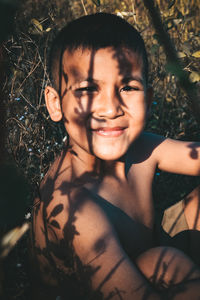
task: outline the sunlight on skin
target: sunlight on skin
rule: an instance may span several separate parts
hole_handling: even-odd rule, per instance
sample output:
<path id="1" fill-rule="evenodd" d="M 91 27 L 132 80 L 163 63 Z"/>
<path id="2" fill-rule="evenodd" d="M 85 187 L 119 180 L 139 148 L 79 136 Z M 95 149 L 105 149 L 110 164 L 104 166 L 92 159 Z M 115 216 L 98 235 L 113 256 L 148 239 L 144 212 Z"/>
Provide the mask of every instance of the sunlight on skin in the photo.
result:
<path id="1" fill-rule="evenodd" d="M 198 186 L 197 188 L 193 190 L 190 194 L 185 197 L 184 202 L 185 206 L 184 210 L 188 226 L 189 226 L 189 230 L 190 229 L 200 230 L 200 187 Z"/>
<path id="2" fill-rule="evenodd" d="M 187 268 L 185 274 L 179 268 L 179 275 L 185 276 L 189 279 L 193 278 L 193 265 L 191 261 L 176 251 L 169 252 L 170 256 L 164 260 L 158 249 L 150 251 L 139 260 L 138 265 L 142 272 L 147 278 L 142 275 L 135 265 L 135 257 L 152 247 L 153 209 L 151 187 L 154 173 L 160 157 L 160 153 L 166 153 L 166 148 L 170 154 L 174 147 L 175 143 L 158 136 L 142 133 L 152 94 L 146 88 L 143 79 L 141 62 L 137 55 L 121 48 L 115 49 L 107 47 L 96 51 L 78 49 L 72 52 L 65 50 L 63 58 L 63 74 L 61 88 L 61 99 L 56 91 L 51 87 L 46 87 L 45 94 L 47 107 L 53 121 L 58 121 L 63 119 L 66 130 L 70 137 L 70 148 L 64 160 L 60 165 L 59 158 L 57 164 L 68 172 L 60 172 L 56 179 L 50 175 L 44 185 L 44 191 L 41 195 L 43 205 L 39 209 L 36 219 L 42 218 L 48 220 L 49 224 L 44 222 L 44 229 L 37 227 L 38 220 L 35 220 L 35 230 L 49 249 L 47 256 L 49 267 L 57 269 L 57 264 L 63 272 L 67 272 L 65 266 L 65 254 L 58 251 L 74 251 L 76 259 L 72 262 L 80 264 L 81 268 L 76 272 L 83 272 L 84 268 L 88 268 L 88 275 L 92 282 L 93 292 L 96 289 L 106 297 L 113 293 L 115 285 L 125 292 L 123 298 L 129 300 L 134 296 L 142 300 L 147 293 L 152 299 L 160 298 L 158 294 L 149 283 L 158 264 L 161 268 L 159 273 L 167 287 L 169 283 L 179 283 L 182 277 L 173 277 L 177 272 L 176 267 L 187 261 Z M 129 174 L 126 174 L 124 155 L 131 150 Z M 172 264 L 170 258 L 174 253 L 180 263 Z M 52 194 L 47 197 L 45 193 L 49 183 Z M 58 170 L 55 164 L 51 169 L 54 174 Z M 41 265 L 45 270 L 45 262 L 42 266 L 43 257 L 41 254 L 40 259 Z M 165 167 L 169 163 L 165 160 L 161 166 Z M 39 238 L 35 243 L 40 250 Z M 199 292 L 196 285 L 194 293 Z M 195 279 L 200 275 L 197 270 Z M 150 259 L 153 251 L 154 259 Z M 178 149 L 181 143 L 176 143 Z M 112 299 L 117 299 L 115 294 Z"/>
<path id="3" fill-rule="evenodd" d="M 129 55 L 127 63 L 133 67 L 128 72 L 130 73 L 121 74 L 121 70 L 115 52 L 112 48 L 99 49 L 95 54 L 94 58 L 91 58 L 92 52 L 88 50 L 77 50 L 72 53 L 65 51 L 63 59 L 64 63 L 64 70 L 68 75 L 67 89 L 68 91 L 62 100 L 62 109 L 64 116 L 69 121 L 65 123 L 66 130 L 69 134 L 72 147 L 76 153 L 81 152 L 81 158 L 84 153 L 84 160 L 88 166 L 92 158 L 90 154 L 94 155 L 92 159 L 116 160 L 123 156 L 127 151 L 132 142 L 142 131 L 145 123 L 146 111 L 146 103 L 145 92 L 143 84 L 141 67 L 137 63 L 136 55 Z M 91 59 L 93 60 L 93 74 L 92 78 L 88 78 L 91 66 Z M 62 85 L 64 91 L 65 89 L 65 81 L 63 80 Z M 127 53 L 123 60 L 127 61 Z"/>

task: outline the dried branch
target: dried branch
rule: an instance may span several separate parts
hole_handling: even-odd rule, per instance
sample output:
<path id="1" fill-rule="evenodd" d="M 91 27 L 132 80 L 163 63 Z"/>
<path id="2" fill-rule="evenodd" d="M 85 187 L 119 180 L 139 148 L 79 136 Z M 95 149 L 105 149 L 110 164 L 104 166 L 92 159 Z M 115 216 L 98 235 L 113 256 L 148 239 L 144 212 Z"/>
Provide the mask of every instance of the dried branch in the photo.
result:
<path id="1" fill-rule="evenodd" d="M 1 242 L 1 246 L 2 250 L 0 254 L 0 258 L 2 259 L 6 257 L 16 244 L 22 236 L 26 233 L 29 228 L 29 223 L 27 222 L 25 222 L 21 227 L 17 227 L 8 232 L 2 239 Z"/>
<path id="2" fill-rule="evenodd" d="M 87 13 L 83 0 L 81 0 L 81 3 L 83 7 L 85 15 L 87 15 Z"/>
<path id="3" fill-rule="evenodd" d="M 164 49 L 169 67 L 169 71 L 171 70 L 177 76 L 180 86 L 185 92 L 189 99 L 189 105 L 198 124 L 200 124 L 200 107 L 199 94 L 194 84 L 190 82 L 188 73 L 182 69 L 180 62 L 178 58 L 176 50 L 172 41 L 168 33 L 164 29 L 161 18 L 159 10 L 155 6 L 153 0 L 144 0 L 144 4 L 149 13 L 151 19 L 154 27 L 158 35 L 160 42 Z"/>

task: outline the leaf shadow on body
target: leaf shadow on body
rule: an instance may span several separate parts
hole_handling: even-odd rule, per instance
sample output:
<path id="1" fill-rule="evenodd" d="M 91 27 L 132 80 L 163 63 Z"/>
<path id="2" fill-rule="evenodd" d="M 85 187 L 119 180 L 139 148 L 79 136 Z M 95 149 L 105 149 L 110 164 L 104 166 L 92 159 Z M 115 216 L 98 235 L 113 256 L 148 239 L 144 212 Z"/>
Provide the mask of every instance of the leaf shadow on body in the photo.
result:
<path id="1" fill-rule="evenodd" d="M 100 172 L 97 173 L 95 165 L 93 172 L 86 172 L 72 182 L 64 180 L 57 184 L 55 183 L 61 174 L 67 172 L 66 168 L 61 170 L 64 159 L 68 152 L 75 156 L 79 155 L 70 147 L 70 139 L 69 142 L 66 148 L 61 155 L 53 174 L 49 174 L 44 185 L 40 188 L 40 200 L 36 203 L 35 208 L 33 224 L 32 239 L 34 251 L 39 262 L 38 269 L 49 281 L 53 278 L 52 283 L 58 286 L 60 294 L 65 299 L 82 300 L 104 300 L 117 299 L 121 300 L 126 298 L 126 291 L 122 291 L 116 286 L 106 298 L 103 296 L 102 287 L 111 280 L 113 275 L 123 263 L 125 258 L 123 257 L 112 267 L 99 284 L 95 291 L 92 289 L 91 278 L 101 267 L 100 265 L 95 268 L 91 268 L 90 264 L 84 265 L 76 253 L 73 245 L 74 237 L 79 234 L 75 226 L 76 214 L 81 208 L 85 200 L 85 191 L 82 187 L 92 180 L 96 180 L 97 174 L 101 181 L 104 171 L 104 162 L 101 160 L 101 164 Z M 166 286 L 163 278 L 167 272 L 169 265 L 164 264 L 165 249 L 158 257 L 153 274 L 149 279 L 154 289 L 167 291 L 171 291 L 171 299 L 173 299 L 173 293 L 176 295 L 188 287 L 177 284 L 175 288 L 173 284 Z M 120 74 L 127 74 L 131 72 L 130 63 L 124 53 L 116 49 L 114 56 L 118 62 Z M 66 196 L 68 204 L 69 203 L 67 220 L 61 222 L 61 216 L 66 209 L 64 202 L 54 201 L 54 194 L 59 191 L 62 196 Z M 95 244 L 96 254 L 94 260 L 106 252 L 106 239 L 110 237 L 106 236 Z M 91 53 L 90 67 L 87 75 L 92 78 L 94 70 L 94 59 L 96 51 L 94 49 Z M 40 224 L 37 224 L 43 239 L 43 244 L 38 244 L 34 227 L 39 219 L 40 214 Z M 148 300 L 151 296 L 151 291 L 144 286 L 140 286 L 136 289 L 142 289 L 143 293 L 141 300 Z M 75 111 L 81 119 L 85 112 L 77 100 L 77 108 Z M 93 153 L 92 137 L 89 131 L 87 136 L 90 153 Z M 87 111 L 92 111 L 92 106 L 93 96 L 89 94 Z M 80 188 L 79 197 L 74 201 L 71 196 L 74 190 Z M 67 84 L 67 77 L 62 68 L 62 62 L 60 62 L 60 75 L 64 73 L 64 78 Z M 191 269 L 185 277 L 185 283 L 189 280 L 193 270 Z M 61 96 L 61 102 L 67 91 L 66 89 Z M 150 155 L 154 148 L 151 148 L 148 155 Z M 118 95 L 119 102 L 122 101 L 120 95 Z M 90 120 L 88 121 L 87 126 L 90 125 Z M 98 189 L 94 192 L 98 195 Z M 169 263 L 174 264 L 173 260 Z M 60 82 L 60 91 L 62 90 Z"/>

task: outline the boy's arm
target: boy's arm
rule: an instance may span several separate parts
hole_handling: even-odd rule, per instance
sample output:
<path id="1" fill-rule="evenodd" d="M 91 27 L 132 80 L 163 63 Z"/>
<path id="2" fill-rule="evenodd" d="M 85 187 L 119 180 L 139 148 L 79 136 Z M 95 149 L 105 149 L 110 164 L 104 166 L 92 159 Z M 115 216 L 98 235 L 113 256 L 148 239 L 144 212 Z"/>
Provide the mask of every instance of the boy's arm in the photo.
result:
<path id="1" fill-rule="evenodd" d="M 164 171 L 169 172 L 188 175 L 192 175 L 196 176 L 200 175 L 200 143 L 196 142 L 189 142 L 179 141 L 167 138 L 160 143 L 154 150 L 157 162 L 158 168 Z"/>
<path id="2" fill-rule="evenodd" d="M 71 201 L 75 203 L 75 211 L 73 219 L 73 224 L 76 233 L 73 240 L 73 245 L 76 253 L 82 262 L 87 268 L 87 276 L 90 269 L 90 277 L 94 294 L 91 299 L 99 299 L 99 293 L 103 295 L 103 299 L 107 299 L 117 300 L 121 299 L 126 300 L 131 300 L 135 299 L 139 300 L 146 299 L 152 300 L 171 299 L 181 300 L 188 299 L 192 296 L 199 296 L 199 279 L 200 273 L 192 262 L 184 254 L 177 250 L 172 248 L 154 248 L 147 251 L 138 257 L 135 263 L 131 261 L 123 249 L 118 239 L 116 232 L 106 214 L 95 201 L 87 190 L 82 190 L 74 194 Z M 176 286 L 175 290 L 172 286 Z"/>
<path id="3" fill-rule="evenodd" d="M 122 248 L 112 225 L 105 214 L 97 204 L 88 197 L 87 192 L 83 191 L 72 198 L 81 199 L 80 206 L 76 200 L 76 211 L 74 217 L 74 225 L 77 234 L 74 237 L 73 243 L 76 253 L 79 257 L 84 265 L 91 269 L 91 278 L 93 290 L 98 293 L 102 293 L 105 299 L 110 299 L 114 300 L 121 299 L 126 300 L 139 299 L 143 299 L 144 295 L 148 295 L 148 299 L 156 300 L 160 298 L 147 280 L 140 272 L 136 266 L 132 263 L 125 252 Z"/>

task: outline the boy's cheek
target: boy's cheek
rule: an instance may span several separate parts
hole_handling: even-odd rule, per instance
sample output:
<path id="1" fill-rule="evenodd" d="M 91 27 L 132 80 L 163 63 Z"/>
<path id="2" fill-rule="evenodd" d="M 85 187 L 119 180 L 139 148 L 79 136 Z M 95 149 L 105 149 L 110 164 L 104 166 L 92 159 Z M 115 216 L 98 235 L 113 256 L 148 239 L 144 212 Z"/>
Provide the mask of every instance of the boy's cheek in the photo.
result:
<path id="1" fill-rule="evenodd" d="M 127 113 L 130 117 L 131 118 L 136 121 L 137 119 L 137 121 L 141 121 L 145 122 L 147 113 L 147 108 L 145 104 L 144 105 L 142 104 L 143 105 L 137 104 L 139 105 L 134 105 L 130 106 L 127 110 Z"/>
<path id="2" fill-rule="evenodd" d="M 91 113 L 90 114 L 90 109 L 86 108 L 84 104 L 84 106 L 80 103 L 78 106 L 77 104 L 74 106 L 63 106 L 62 108 L 63 114 L 68 121 L 70 122 L 70 120 L 78 124 L 84 124 L 84 122 L 88 117 Z"/>
<path id="3" fill-rule="evenodd" d="M 70 117 L 68 118 L 67 116 L 63 115 L 63 120 L 65 124 L 65 126 L 69 126 L 75 130 L 75 129 L 79 128 L 79 130 L 83 130 L 83 129 L 88 127 L 89 126 L 88 123 L 88 116 L 82 116 L 84 115 L 80 116 L 81 115 L 74 116 L 70 118 Z"/>

